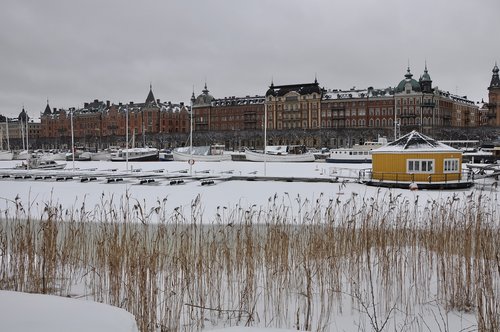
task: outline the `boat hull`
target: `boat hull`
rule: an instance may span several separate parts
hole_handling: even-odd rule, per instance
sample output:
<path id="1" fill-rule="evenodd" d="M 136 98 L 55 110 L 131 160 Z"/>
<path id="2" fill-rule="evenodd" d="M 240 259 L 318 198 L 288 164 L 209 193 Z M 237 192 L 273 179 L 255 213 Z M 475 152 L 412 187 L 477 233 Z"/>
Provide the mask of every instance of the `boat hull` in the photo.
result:
<path id="1" fill-rule="evenodd" d="M 158 154 L 150 155 L 131 157 L 129 156 L 128 160 L 129 162 L 146 161 L 158 161 L 159 159 Z M 120 162 L 127 161 L 127 158 L 125 157 L 111 157 L 111 161 L 114 162 Z"/>
<path id="2" fill-rule="evenodd" d="M 215 162 L 226 161 L 231 160 L 231 155 L 226 154 L 212 155 L 202 155 L 183 153 L 176 151 L 172 151 L 174 161 L 187 161 L 191 160 L 196 161 L 211 162 Z"/>
<path id="3" fill-rule="evenodd" d="M 125 150 L 121 150 L 116 154 L 111 156 L 111 162 L 122 162 L 127 160 L 132 162 L 147 161 L 159 161 L 159 154 L 158 149 L 152 148 L 134 148 L 136 149 Z M 127 153 L 128 150 L 128 155 Z"/>
<path id="4" fill-rule="evenodd" d="M 359 159 L 350 159 L 332 158 L 327 158 L 326 157 L 325 162 L 330 163 L 337 163 L 356 164 L 360 164 L 367 163 L 371 164 L 372 162 L 372 160 L 367 158 Z"/>
<path id="5" fill-rule="evenodd" d="M 245 150 L 245 157 L 247 161 L 262 162 L 315 162 L 315 157 L 312 153 L 296 154 L 284 154 L 282 155 L 266 154 Z"/>

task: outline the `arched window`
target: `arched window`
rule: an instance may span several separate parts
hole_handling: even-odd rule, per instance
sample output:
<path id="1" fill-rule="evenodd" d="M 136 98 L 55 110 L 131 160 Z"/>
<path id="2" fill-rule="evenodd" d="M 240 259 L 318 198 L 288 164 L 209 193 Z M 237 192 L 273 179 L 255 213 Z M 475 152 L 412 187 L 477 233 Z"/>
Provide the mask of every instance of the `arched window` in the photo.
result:
<path id="1" fill-rule="evenodd" d="M 374 122 L 373 119 L 370 119 L 369 122 L 369 127 L 373 127 Z"/>
<path id="2" fill-rule="evenodd" d="M 386 127 L 387 126 L 387 122 L 385 118 L 383 118 L 382 121 L 382 127 Z"/>
<path id="3" fill-rule="evenodd" d="M 380 127 L 380 121 L 381 120 L 377 119 L 375 121 L 375 127 Z"/>

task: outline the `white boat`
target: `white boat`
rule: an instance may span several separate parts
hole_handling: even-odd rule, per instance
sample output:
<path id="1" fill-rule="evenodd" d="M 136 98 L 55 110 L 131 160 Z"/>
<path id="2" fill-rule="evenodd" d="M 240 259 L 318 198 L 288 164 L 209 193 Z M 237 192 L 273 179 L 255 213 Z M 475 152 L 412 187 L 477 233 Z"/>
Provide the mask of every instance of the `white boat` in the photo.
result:
<path id="1" fill-rule="evenodd" d="M 496 160 L 496 158 L 491 150 L 493 149 L 481 148 L 477 148 L 479 149 L 472 149 L 465 152 L 463 152 L 462 157 L 463 161 L 467 163 L 494 163 Z"/>
<path id="2" fill-rule="evenodd" d="M 3 128 L 0 128 L 0 135 L 1 133 L 0 142 L 1 146 L 0 151 L 0 160 L 6 161 L 7 160 L 12 160 L 14 155 L 10 150 L 8 135 L 8 131 L 6 136 L 7 140 L 7 150 L 3 150 L 3 138 L 4 140 Z"/>
<path id="3" fill-rule="evenodd" d="M 316 159 L 313 153 L 307 152 L 304 146 L 266 146 L 266 153 L 256 152 L 248 150 L 249 149 L 245 150 L 245 156 L 247 161 L 264 162 L 312 162 Z"/>
<path id="4" fill-rule="evenodd" d="M 0 159 L 1 161 L 5 161 L 12 160 L 14 155 L 13 152 L 4 150 L 3 150 L 1 151 L 0 152 Z"/>
<path id="5" fill-rule="evenodd" d="M 159 151 L 159 160 L 162 161 L 173 161 L 174 159 L 172 151 L 167 149 L 163 149 Z"/>
<path id="6" fill-rule="evenodd" d="M 66 156 L 67 152 L 53 151 L 47 151 L 49 152 L 44 152 L 36 154 L 37 156 L 37 158 L 41 158 L 47 160 L 57 160 L 62 161 L 66 160 Z"/>
<path id="7" fill-rule="evenodd" d="M 33 158 L 23 162 L 21 165 L 17 165 L 16 168 L 21 169 L 27 169 L 48 170 L 58 170 L 63 169 L 66 167 L 66 163 L 57 163 L 56 161 L 36 158 Z"/>
<path id="8" fill-rule="evenodd" d="M 27 160 L 31 158 L 31 155 L 28 150 L 23 150 L 14 154 L 14 160 Z"/>
<path id="9" fill-rule="evenodd" d="M 325 160 L 326 162 L 331 163 L 372 163 L 372 150 L 379 148 L 387 144 L 387 139 L 380 136 L 376 142 L 366 142 L 362 145 L 355 144 L 352 148 L 345 148 L 331 149 L 329 156 Z"/>
<path id="10" fill-rule="evenodd" d="M 102 151 L 93 152 L 90 154 L 92 162 L 93 161 L 110 161 L 112 152 L 108 150 L 104 150 Z"/>
<path id="11" fill-rule="evenodd" d="M 137 148 L 121 149 L 116 152 L 111 154 L 111 161 L 115 162 L 120 161 L 129 161 L 133 162 L 138 161 L 159 161 L 159 152 L 157 148 L 151 148 L 145 147 L 147 148 Z"/>
<path id="12" fill-rule="evenodd" d="M 231 160 L 231 155 L 224 153 L 224 145 L 216 144 L 217 145 L 194 147 L 189 147 L 177 148 L 172 151 L 173 159 L 176 161 L 188 161 L 192 160 L 194 161 L 213 162 L 217 162 Z"/>

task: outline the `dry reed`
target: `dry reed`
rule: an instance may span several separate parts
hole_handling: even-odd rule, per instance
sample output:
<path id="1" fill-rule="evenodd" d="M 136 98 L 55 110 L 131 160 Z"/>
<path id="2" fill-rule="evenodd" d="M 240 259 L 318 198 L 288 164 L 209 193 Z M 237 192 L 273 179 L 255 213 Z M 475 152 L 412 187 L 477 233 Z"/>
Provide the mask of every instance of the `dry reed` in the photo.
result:
<path id="1" fill-rule="evenodd" d="M 344 201 L 322 197 L 311 201 L 304 197 L 270 197 L 266 206 L 219 206 L 215 216 L 204 216 L 202 203 L 197 196 L 188 207 L 170 207 L 167 198 L 150 207 L 129 197 L 103 198 L 99 205 L 87 210 L 85 205 L 69 210 L 48 202 L 39 220 L 32 219 L 17 199 L 12 202 L 16 212 L 5 213 L 0 224 L 0 289 L 85 297 L 124 308 L 134 314 L 141 331 L 198 331 L 206 327 L 236 325 L 293 328 L 311 331 L 331 331 L 336 329 L 336 321 L 340 315 L 355 313 L 359 330 L 382 331 L 388 330 L 403 331 L 420 330 L 433 325 L 446 330 L 447 320 L 439 318 L 450 312 L 471 313 L 477 320 L 464 330 L 500 331 L 500 265 L 498 200 L 494 196 L 480 192 L 454 196 L 444 201 L 412 201 L 388 191 L 375 197 L 358 197 L 354 194 Z M 422 308 L 433 313 L 425 315 Z"/>

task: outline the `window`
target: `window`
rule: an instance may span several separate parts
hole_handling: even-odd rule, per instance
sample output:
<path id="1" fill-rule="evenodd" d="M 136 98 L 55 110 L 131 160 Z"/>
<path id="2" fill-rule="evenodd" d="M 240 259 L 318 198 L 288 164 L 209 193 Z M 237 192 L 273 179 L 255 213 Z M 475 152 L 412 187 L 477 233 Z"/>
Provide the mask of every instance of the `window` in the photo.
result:
<path id="1" fill-rule="evenodd" d="M 413 160 L 409 159 L 408 161 L 407 159 L 407 173 L 430 173 L 428 174 L 434 173 L 434 160 Z"/>
<path id="2" fill-rule="evenodd" d="M 459 170 L 459 159 L 444 159 L 444 173 L 458 172 Z"/>

